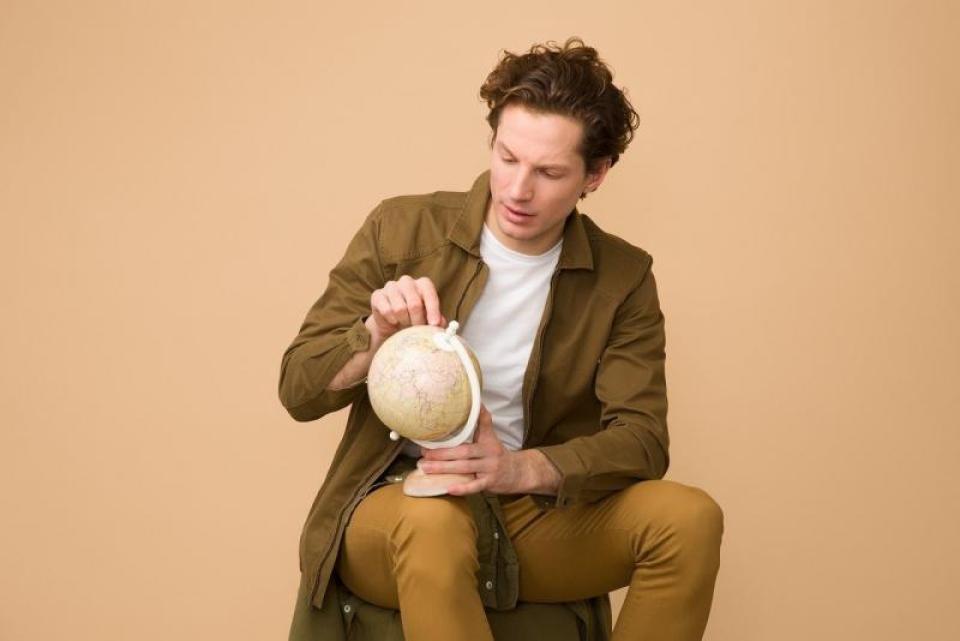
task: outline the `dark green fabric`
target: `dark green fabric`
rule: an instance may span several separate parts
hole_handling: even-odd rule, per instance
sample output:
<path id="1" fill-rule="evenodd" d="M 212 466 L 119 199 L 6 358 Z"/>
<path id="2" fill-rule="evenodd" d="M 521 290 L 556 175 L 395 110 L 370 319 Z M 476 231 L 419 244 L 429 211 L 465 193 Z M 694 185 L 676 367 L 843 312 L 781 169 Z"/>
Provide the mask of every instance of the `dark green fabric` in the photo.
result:
<path id="1" fill-rule="evenodd" d="M 331 578 L 326 597 L 332 600 L 320 610 L 309 603 L 309 585 L 305 582 L 301 583 L 289 636 L 289 641 L 315 641 L 319 639 L 334 641 L 400 641 L 404 640 L 399 611 L 380 607 L 366 602 L 349 592 L 335 575 Z M 517 603 L 515 608 L 508 610 L 487 609 L 487 616 L 495 641 L 531 641 L 543 639 L 553 641 L 602 641 L 608 639 L 613 625 L 608 594 L 589 600 L 560 604 Z"/>

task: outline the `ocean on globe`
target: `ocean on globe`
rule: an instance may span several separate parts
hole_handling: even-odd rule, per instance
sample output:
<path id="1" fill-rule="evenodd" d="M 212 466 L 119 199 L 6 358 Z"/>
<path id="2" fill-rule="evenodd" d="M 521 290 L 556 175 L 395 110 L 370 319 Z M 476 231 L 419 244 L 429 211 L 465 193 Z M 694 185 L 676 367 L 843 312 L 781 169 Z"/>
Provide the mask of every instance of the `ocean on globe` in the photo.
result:
<path id="1" fill-rule="evenodd" d="M 435 340 L 435 334 L 446 332 L 443 328 L 427 325 L 415 325 L 399 331 L 384 341 L 372 359 L 367 376 L 368 396 L 375 413 L 386 426 L 407 438 L 425 441 L 441 441 L 455 434 L 466 423 L 470 413 L 472 395 L 467 373 L 460 358 L 455 351 L 444 350 Z M 478 378 L 482 382 L 481 370 L 475 354 L 461 337 L 455 335 L 452 340 L 459 340 L 472 361 Z"/>

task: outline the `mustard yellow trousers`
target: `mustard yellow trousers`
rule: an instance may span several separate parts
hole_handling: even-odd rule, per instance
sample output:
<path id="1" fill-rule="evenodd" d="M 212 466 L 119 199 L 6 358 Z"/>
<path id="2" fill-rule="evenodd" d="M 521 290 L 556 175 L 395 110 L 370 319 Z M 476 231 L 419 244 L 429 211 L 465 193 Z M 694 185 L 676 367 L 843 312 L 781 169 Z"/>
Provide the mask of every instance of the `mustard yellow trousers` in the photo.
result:
<path id="1" fill-rule="evenodd" d="M 561 602 L 587 598 L 630 586 L 613 631 L 612 641 L 691 641 L 701 639 L 708 619 L 718 570 L 724 513 L 704 490 L 669 480 L 641 481 L 595 503 L 541 510 L 527 495 L 503 504 L 505 524 L 519 560 L 519 600 L 531 602 Z M 346 530 L 337 569 L 343 583 L 357 596 L 378 606 L 399 609 L 406 641 L 493 641 L 477 587 L 477 529 L 469 508 L 462 497 L 411 498 L 404 495 L 400 484 L 389 484 L 370 493 L 357 507 Z"/>

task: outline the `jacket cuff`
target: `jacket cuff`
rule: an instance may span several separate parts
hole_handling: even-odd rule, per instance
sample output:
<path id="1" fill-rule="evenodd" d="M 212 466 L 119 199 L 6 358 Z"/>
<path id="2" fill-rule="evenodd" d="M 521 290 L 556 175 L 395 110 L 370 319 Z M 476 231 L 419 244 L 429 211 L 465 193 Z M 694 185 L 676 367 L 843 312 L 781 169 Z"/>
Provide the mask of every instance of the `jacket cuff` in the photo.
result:
<path id="1" fill-rule="evenodd" d="M 366 376 L 347 387 L 335 390 L 326 389 L 326 385 L 355 353 L 369 350 L 371 335 L 365 324 L 366 317 L 361 317 L 353 323 L 347 331 L 343 334 L 335 347 L 331 348 L 329 344 L 318 346 L 316 354 L 306 353 L 304 357 L 305 361 L 335 351 L 322 372 L 315 373 L 311 387 L 315 386 L 318 379 L 323 387 L 315 396 L 288 407 L 288 411 L 296 421 L 309 421 L 329 412 L 344 407 L 352 401 L 358 389 L 366 384 Z"/>
<path id="2" fill-rule="evenodd" d="M 365 351 L 369 349 L 371 338 L 371 334 L 365 323 L 369 314 L 356 320 L 345 335 L 347 343 L 351 348 L 351 356 L 352 353 Z"/>
<path id="3" fill-rule="evenodd" d="M 323 384 L 324 389 L 355 353 L 368 350 L 371 342 L 371 335 L 365 324 L 366 316 L 357 319 L 352 324 L 333 345 L 320 343 L 312 350 L 307 346 L 303 346 L 304 354 L 302 358 L 306 362 L 326 354 L 331 354 L 331 358 L 319 374 L 319 379 Z M 344 389 L 349 389 L 366 380 L 366 376 L 360 381 Z"/>
<path id="4" fill-rule="evenodd" d="M 371 334 L 365 323 L 367 315 L 356 320 L 344 337 L 349 347 L 347 358 L 344 361 L 344 365 L 354 353 L 366 351 L 370 348 L 371 338 Z M 350 385 L 333 392 L 340 392 L 353 389 L 365 384 L 368 376 L 364 376 Z"/>
<path id="5" fill-rule="evenodd" d="M 549 496 L 535 497 L 535 501 L 543 508 L 562 507 L 580 502 L 580 495 L 584 484 L 587 479 L 586 469 L 577 454 L 566 444 L 553 445 L 537 447 L 557 469 L 561 475 L 561 480 L 556 497 Z"/>

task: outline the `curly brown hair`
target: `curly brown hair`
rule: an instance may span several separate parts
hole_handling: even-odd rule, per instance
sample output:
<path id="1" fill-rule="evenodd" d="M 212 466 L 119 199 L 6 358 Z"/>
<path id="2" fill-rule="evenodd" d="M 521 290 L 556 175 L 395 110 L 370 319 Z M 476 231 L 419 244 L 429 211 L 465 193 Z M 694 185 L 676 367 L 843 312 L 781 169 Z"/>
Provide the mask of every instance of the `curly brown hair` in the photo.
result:
<path id="1" fill-rule="evenodd" d="M 622 90 L 613 85 L 611 71 L 594 48 L 585 45 L 582 39 L 573 35 L 561 46 L 553 41 L 534 45 L 522 56 L 502 49 L 504 55 L 482 85 L 479 94 L 490 109 L 487 120 L 492 129 L 490 145 L 494 142 L 501 112 L 507 105 L 517 104 L 537 113 L 565 115 L 577 119 L 584 128 L 578 151 L 584 160 L 587 173 L 594 173 L 605 157 L 610 157 L 612 167 L 630 143 L 639 124 L 639 117 Z"/>

